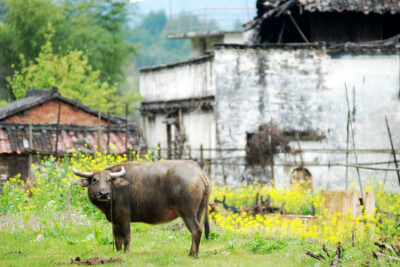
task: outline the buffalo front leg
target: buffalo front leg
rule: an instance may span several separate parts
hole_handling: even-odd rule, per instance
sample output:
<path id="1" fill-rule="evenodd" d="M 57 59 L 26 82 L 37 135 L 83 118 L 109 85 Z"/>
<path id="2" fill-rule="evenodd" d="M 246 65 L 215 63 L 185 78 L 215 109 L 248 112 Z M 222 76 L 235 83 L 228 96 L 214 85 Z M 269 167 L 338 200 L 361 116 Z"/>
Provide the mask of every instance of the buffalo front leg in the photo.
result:
<path id="1" fill-rule="evenodd" d="M 123 223 L 119 222 L 121 223 L 114 223 L 113 226 L 113 232 L 115 240 L 116 251 L 121 251 L 122 249 L 123 244 L 124 246 L 124 252 L 129 252 L 130 248 L 131 235 L 130 234 L 130 226 L 129 222 L 127 223 Z"/>
<path id="2" fill-rule="evenodd" d="M 202 229 L 196 217 L 197 216 L 191 216 L 189 217 L 182 217 L 183 220 L 185 224 L 191 233 L 192 237 L 192 245 L 190 251 L 189 256 L 193 256 L 194 258 L 198 258 L 198 254 L 202 232 Z"/>

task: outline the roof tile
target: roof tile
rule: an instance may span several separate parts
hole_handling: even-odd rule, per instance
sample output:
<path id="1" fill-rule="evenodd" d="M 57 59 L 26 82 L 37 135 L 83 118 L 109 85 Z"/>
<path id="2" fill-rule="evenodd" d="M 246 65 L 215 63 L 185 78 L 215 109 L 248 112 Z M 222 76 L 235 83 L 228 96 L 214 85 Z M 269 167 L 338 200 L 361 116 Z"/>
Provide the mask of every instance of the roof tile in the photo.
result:
<path id="1" fill-rule="evenodd" d="M 56 140 L 56 133 L 57 125 L 53 124 L 32 124 L 33 148 L 30 150 L 24 143 L 24 138 L 26 143 L 29 137 L 29 124 L 20 124 L 0 122 L 0 153 L 27 153 L 31 151 L 38 152 L 44 154 L 50 154 L 54 153 Z M 88 152 L 92 152 L 96 151 L 98 126 L 61 125 L 60 125 L 58 145 L 58 149 L 59 153 L 77 151 L 80 149 L 85 152 L 89 148 Z M 110 125 L 110 145 L 116 145 L 118 149 L 110 149 L 110 151 L 118 153 L 125 153 L 125 128 L 118 125 Z M 131 146 L 136 151 L 138 147 L 137 140 L 138 126 L 131 124 L 128 129 L 128 147 Z M 101 133 L 101 140 L 100 151 L 104 153 L 107 149 L 107 126 L 102 126 Z M 142 138 L 140 146 L 142 148 L 146 147 Z"/>

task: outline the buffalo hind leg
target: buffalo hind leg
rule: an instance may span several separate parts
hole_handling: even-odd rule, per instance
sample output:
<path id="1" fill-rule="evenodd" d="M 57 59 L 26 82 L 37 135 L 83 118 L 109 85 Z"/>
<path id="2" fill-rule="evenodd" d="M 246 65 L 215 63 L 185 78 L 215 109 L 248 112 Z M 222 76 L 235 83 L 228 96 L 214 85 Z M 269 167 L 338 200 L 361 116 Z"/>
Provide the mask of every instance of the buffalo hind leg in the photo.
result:
<path id="1" fill-rule="evenodd" d="M 182 218 L 185 224 L 191 233 L 192 237 L 192 245 L 190 251 L 189 256 L 193 256 L 194 258 L 198 258 L 198 254 L 202 232 L 202 229 L 198 221 L 196 216 L 186 216 Z"/>
<path id="2" fill-rule="evenodd" d="M 130 226 L 129 222 L 127 223 L 117 223 L 113 224 L 113 232 L 115 240 L 116 251 L 121 251 L 122 249 L 123 244 L 124 246 L 124 252 L 129 252 L 130 248 L 130 242 L 131 238 L 130 231 Z"/>

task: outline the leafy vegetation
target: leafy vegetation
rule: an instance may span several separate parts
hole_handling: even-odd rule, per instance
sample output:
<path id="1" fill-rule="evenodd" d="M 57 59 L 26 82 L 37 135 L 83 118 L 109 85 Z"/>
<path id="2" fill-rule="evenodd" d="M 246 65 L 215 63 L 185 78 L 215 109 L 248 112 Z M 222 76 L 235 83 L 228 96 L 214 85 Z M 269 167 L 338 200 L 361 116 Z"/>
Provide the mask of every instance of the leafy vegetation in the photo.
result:
<path id="1" fill-rule="evenodd" d="M 170 63 L 186 59 L 189 57 L 190 47 L 190 41 L 188 40 L 167 39 L 169 22 L 164 11 L 160 11 L 158 12 L 151 12 L 147 15 L 143 17 L 142 21 L 135 27 L 131 30 L 127 32 L 127 39 L 129 42 L 138 44 L 138 52 L 137 57 L 133 60 L 137 68 L 152 66 L 160 64 Z"/>
<path id="2" fill-rule="evenodd" d="M 0 24 L 0 88 L 7 87 L 6 77 L 12 76 L 15 70 L 21 72 L 22 68 L 37 60 L 44 46 L 48 40 L 46 36 L 52 35 L 50 46 L 52 51 L 57 57 L 62 58 L 72 51 L 81 51 L 93 71 L 98 71 L 97 77 L 100 83 L 108 82 L 112 88 L 124 80 L 123 67 L 129 63 L 130 57 L 135 51 L 135 46 L 126 42 L 123 27 L 127 22 L 131 7 L 128 1 L 96 0 L 64 0 L 60 1 L 44 0 L 34 0 L 30 1 L 20 0 L 0 0 L 1 15 Z M 12 97 L 6 96 L 2 91 L 2 99 Z M 53 25 L 50 33 L 47 25 Z"/>
<path id="3" fill-rule="evenodd" d="M 53 53 L 51 39 L 54 35 L 48 33 L 46 42 L 42 47 L 41 51 L 35 62 L 27 63 L 23 55 L 21 55 L 21 63 L 22 67 L 20 71 L 16 70 L 13 76 L 7 78 L 13 90 L 14 95 L 17 99 L 24 97 L 28 88 L 51 88 L 54 86 L 58 87 L 62 96 L 77 100 L 86 105 L 105 111 L 109 111 L 116 107 L 116 98 L 117 88 L 106 82 L 102 82 L 100 78 L 100 71 L 93 70 L 91 65 L 89 65 L 88 58 L 82 51 L 76 50 L 70 51 L 63 56 Z"/>
<path id="4" fill-rule="evenodd" d="M 373 242 L 383 239 L 389 243 L 398 241 L 400 233 L 395 219 L 377 217 L 354 218 L 344 215 L 336 214 L 324 216 L 318 215 L 318 222 L 305 224 L 299 220 L 287 220 L 277 215 L 253 216 L 245 212 L 234 214 L 222 211 L 211 215 L 212 223 L 211 241 L 203 240 L 200 249 L 200 259 L 197 261 L 187 257 L 190 245 L 190 234 L 181 220 L 166 225 L 154 226 L 137 223 L 132 225 L 132 252 L 128 254 L 113 253 L 113 238 L 110 224 L 105 220 L 105 216 L 92 205 L 88 199 L 84 188 L 72 185 L 77 179 L 71 171 L 73 165 L 82 170 L 96 170 L 112 164 L 129 160 L 148 161 L 154 160 L 154 153 L 149 153 L 141 157 L 133 151 L 127 155 L 120 155 L 96 153 L 92 155 L 84 154 L 78 151 L 60 161 L 50 157 L 39 159 L 33 167 L 34 183 L 24 187 L 24 183 L 17 176 L 4 185 L 3 193 L 0 197 L 0 240 L 8 240 L 0 243 L 0 261 L 6 265 L 45 265 L 69 262 L 70 257 L 121 257 L 123 265 L 141 264 L 158 265 L 193 265 L 204 264 L 216 266 L 223 265 L 269 265 L 286 266 L 290 265 L 307 266 L 317 262 L 303 253 L 305 249 L 316 252 L 321 251 L 322 244 L 326 244 L 333 255 L 338 241 L 342 242 L 345 249 L 342 264 L 349 266 L 358 266 L 368 261 L 378 266 L 391 264 L 384 259 L 374 260 L 371 254 Z M 269 194 L 278 202 L 285 199 L 289 209 L 297 210 L 302 205 L 321 202 L 320 195 L 304 188 L 294 190 L 274 188 L 270 186 L 253 184 L 236 187 L 213 187 L 211 199 L 225 195 L 228 204 L 251 206 L 256 193 Z M 379 206 L 391 212 L 396 212 L 400 202 L 400 196 L 384 192 L 382 185 L 370 184 L 368 190 L 375 190 Z M 354 247 L 352 240 L 353 231 L 355 236 Z"/>

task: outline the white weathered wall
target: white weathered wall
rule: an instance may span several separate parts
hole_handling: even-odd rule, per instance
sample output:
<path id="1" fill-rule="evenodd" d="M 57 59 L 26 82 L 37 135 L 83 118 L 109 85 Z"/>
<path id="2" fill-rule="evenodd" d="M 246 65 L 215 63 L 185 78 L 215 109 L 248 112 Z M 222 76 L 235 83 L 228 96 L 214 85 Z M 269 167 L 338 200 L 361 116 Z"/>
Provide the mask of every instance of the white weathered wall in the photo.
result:
<path id="1" fill-rule="evenodd" d="M 284 130 L 302 131 L 315 130 L 327 137 L 322 142 L 301 142 L 301 149 L 317 148 L 342 149 L 346 147 L 346 133 L 347 107 L 345 99 L 345 84 L 347 85 L 351 104 L 354 105 L 354 123 L 357 149 L 389 149 L 390 147 L 383 116 L 387 115 L 391 128 L 395 147 L 400 150 L 400 54 L 385 54 L 353 55 L 349 53 L 329 54 L 324 47 L 262 47 L 230 46 L 218 46 L 212 61 L 160 69 L 150 72 L 141 73 L 140 88 L 145 101 L 158 101 L 215 95 L 215 112 L 197 110 L 183 113 L 183 118 L 187 143 L 193 148 L 198 148 L 202 143 L 204 148 L 218 148 L 216 133 L 216 124 L 219 129 L 222 148 L 246 148 L 246 132 L 255 132 L 260 124 L 268 122 L 272 119 Z M 344 188 L 345 167 L 308 166 L 313 175 L 315 187 Z M 167 148 L 166 134 L 165 115 L 156 114 L 154 122 L 144 118 L 148 145 L 161 142 L 163 148 Z M 324 163 L 345 163 L 345 154 L 308 152 L 304 156 L 304 161 L 317 164 Z M 359 162 L 389 161 L 391 154 L 360 153 Z M 242 167 L 232 166 L 225 169 L 232 181 L 251 175 Z M 276 182 L 281 185 L 289 182 L 288 176 L 293 168 L 277 167 L 275 171 Z M 300 162 L 299 155 L 277 155 L 276 163 Z M 235 157 L 234 163 L 243 162 L 245 151 L 224 152 L 223 157 Z M 361 174 L 364 180 L 372 176 L 382 180 L 386 173 L 361 170 Z M 390 172 L 386 179 L 398 189 L 397 178 L 394 172 Z M 213 168 L 212 178 L 222 179 L 221 168 Z M 204 154 L 205 159 L 210 156 L 219 161 L 219 152 L 212 155 Z M 349 169 L 350 177 L 356 178 L 355 169 Z M 297 149 L 297 142 L 291 142 L 290 146 Z M 349 162 L 354 162 L 354 157 L 351 153 Z M 388 165 L 376 165 L 381 168 Z M 194 150 L 191 156 L 196 157 Z"/>
<path id="2" fill-rule="evenodd" d="M 223 41 L 223 35 L 221 34 L 222 35 L 200 36 L 202 37 L 191 38 L 191 48 L 190 57 L 198 57 L 203 55 L 207 51 L 213 50 L 213 45 L 216 43 L 222 43 Z"/>
<path id="3" fill-rule="evenodd" d="M 384 122 L 384 115 L 387 115 L 394 134 L 394 146 L 400 148 L 400 122 L 399 84 L 400 62 L 398 54 L 386 55 L 330 55 L 322 48 L 272 48 L 237 48 L 223 47 L 215 51 L 214 67 L 216 79 L 216 114 L 223 148 L 244 148 L 246 143 L 246 132 L 255 132 L 260 124 L 267 122 L 272 118 L 282 129 L 300 131 L 315 130 L 325 135 L 326 139 L 321 142 L 302 142 L 302 148 L 346 148 L 346 127 L 347 109 L 345 98 L 344 84 L 347 84 L 351 103 L 355 103 L 355 112 L 356 144 L 359 149 L 367 149 L 390 148 Z M 314 177 L 315 186 L 344 186 L 345 168 L 309 167 Z M 307 153 L 303 159 L 307 162 L 324 163 L 345 162 L 345 154 Z M 389 160 L 389 155 L 360 154 L 360 162 L 384 161 Z M 287 183 L 289 169 L 277 168 L 276 177 L 278 183 Z M 299 157 L 289 156 L 280 156 L 280 161 L 299 161 Z M 363 171 L 363 178 L 385 174 Z M 244 152 L 225 152 L 226 156 L 243 156 Z M 393 172 L 388 175 L 392 182 L 396 179 Z M 351 171 L 350 174 L 355 177 L 355 172 Z"/>
<path id="4" fill-rule="evenodd" d="M 244 33 L 242 32 L 228 32 L 224 34 L 223 43 L 228 44 L 244 44 Z"/>
<path id="5" fill-rule="evenodd" d="M 173 64 L 170 66 L 161 67 L 152 69 L 150 68 L 146 71 L 141 71 L 139 81 L 139 90 L 143 97 L 143 101 L 164 101 L 197 97 L 209 96 L 215 94 L 215 81 L 214 74 L 212 70 L 212 57 L 208 58 L 210 59 L 198 61 L 195 60 L 186 64 Z"/>
<path id="6" fill-rule="evenodd" d="M 215 116 L 213 111 L 205 111 L 197 110 L 190 112 L 183 112 L 182 117 L 184 132 L 186 136 L 185 149 L 185 153 L 188 153 L 189 146 L 192 148 L 191 155 L 194 158 L 200 158 L 200 153 L 199 149 L 201 144 L 205 148 L 216 148 L 215 125 Z M 167 118 L 165 114 L 157 113 L 153 120 L 145 116 L 143 122 L 146 140 L 149 147 L 154 149 L 159 143 L 163 149 L 167 149 L 167 135 L 166 124 L 162 122 Z M 204 151 L 203 156 L 207 158 L 213 157 L 210 151 Z M 166 158 L 167 152 L 164 150 L 162 156 Z M 172 127 L 172 136 L 174 136 L 174 127 Z"/>

